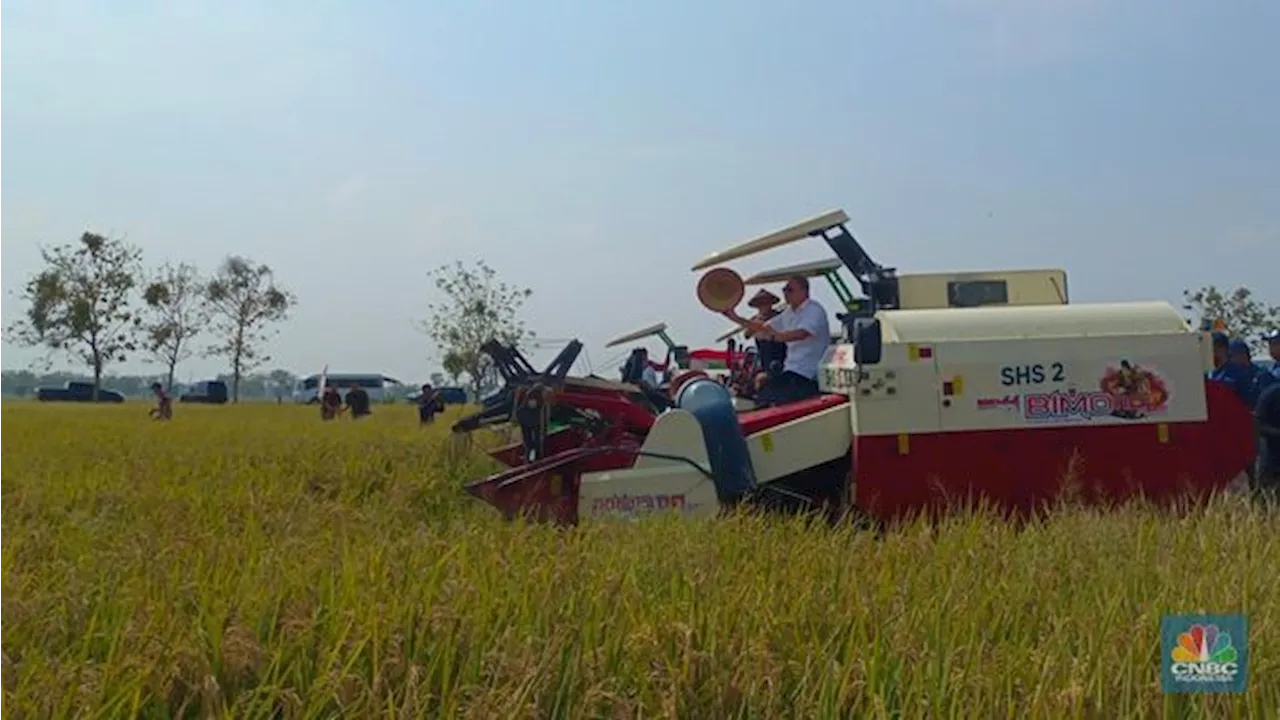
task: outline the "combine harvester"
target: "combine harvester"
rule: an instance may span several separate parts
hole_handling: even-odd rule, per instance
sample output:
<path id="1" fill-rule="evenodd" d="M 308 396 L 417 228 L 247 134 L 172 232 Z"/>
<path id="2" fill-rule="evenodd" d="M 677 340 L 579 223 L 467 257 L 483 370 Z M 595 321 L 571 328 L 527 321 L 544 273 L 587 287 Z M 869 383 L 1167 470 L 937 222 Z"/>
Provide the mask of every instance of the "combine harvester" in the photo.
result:
<path id="1" fill-rule="evenodd" d="M 662 364 L 653 364 L 654 369 L 660 368 L 671 373 L 669 377 L 688 370 L 700 371 L 713 378 L 719 379 L 728 376 L 731 358 L 725 351 L 706 348 L 690 351 L 686 345 L 677 345 L 667 333 L 668 326 L 664 323 L 658 323 L 611 339 L 604 347 L 610 348 L 651 337 L 656 337 L 662 341 L 668 350 Z M 632 368 L 634 374 L 643 368 Z M 637 353 L 633 350 L 632 357 Z M 637 373 L 635 381 L 639 378 Z"/>
<path id="2" fill-rule="evenodd" d="M 811 236 L 824 238 L 867 295 L 840 314 L 846 336 L 827 350 L 820 371 L 821 396 L 783 406 L 738 413 L 725 386 L 709 378 L 675 379 L 669 399 L 649 397 L 633 385 L 566 376 L 581 345 L 575 341 L 542 373 L 535 373 L 513 348 L 487 346 L 504 372 L 511 404 L 483 411 L 455 427 L 461 431 L 515 417 L 524 440 L 491 453 L 510 467 L 466 488 L 511 518 L 523 515 L 569 525 L 587 518 L 671 511 L 707 517 L 737 506 L 866 514 L 879 521 L 944 510 L 949 503 L 983 500 L 1013 514 L 1024 514 L 1054 500 L 1068 483 L 1085 502 L 1104 503 L 1142 496 L 1160 503 L 1222 490 L 1243 474 L 1254 458 L 1251 412 L 1230 390 L 1204 376 L 1213 361 L 1209 334 L 1192 330 L 1171 305 L 1163 302 L 1068 304 L 1061 270 L 940 274 L 913 281 L 871 261 L 844 227 L 848 217 L 839 210 L 709 257 L 693 269 L 703 269 Z M 721 313 L 741 302 L 745 285 L 736 272 L 720 266 L 703 275 L 697 294 L 707 308 Z M 565 428 L 548 435 L 549 420 Z"/>

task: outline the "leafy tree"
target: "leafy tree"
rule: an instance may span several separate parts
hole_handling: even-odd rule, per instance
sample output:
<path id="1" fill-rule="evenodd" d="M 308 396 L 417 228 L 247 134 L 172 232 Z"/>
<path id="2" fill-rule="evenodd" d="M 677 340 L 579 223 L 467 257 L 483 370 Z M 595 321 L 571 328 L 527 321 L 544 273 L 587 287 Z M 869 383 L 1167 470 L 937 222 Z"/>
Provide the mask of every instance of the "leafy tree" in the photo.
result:
<path id="1" fill-rule="evenodd" d="M 84 232 L 77 242 L 40 250 L 46 267 L 26 284 L 19 297 L 29 304 L 24 316 L 5 330 L 11 342 L 31 347 L 44 346 L 51 353 L 62 351 L 71 359 L 85 363 L 92 369 L 95 401 L 101 388 L 104 368 L 111 362 L 126 362 L 128 353 L 136 349 L 137 318 L 131 306 L 131 296 L 141 277 L 141 250 L 119 239 L 113 239 L 91 232 Z"/>
<path id="2" fill-rule="evenodd" d="M 533 335 L 518 317 L 521 308 L 533 290 L 509 285 L 496 279 L 496 272 L 481 259 L 472 267 L 465 266 L 460 261 L 437 268 L 429 274 L 435 278 L 435 285 L 446 297 L 446 302 L 429 304 L 429 317 L 419 325 L 444 353 L 445 370 L 451 374 L 467 374 L 477 398 L 483 388 L 486 376 L 493 370 L 492 360 L 480 350 L 486 342 L 495 339 L 505 344 L 516 344 Z"/>
<path id="3" fill-rule="evenodd" d="M 1228 334 L 1245 340 L 1258 349 L 1262 348 L 1261 335 L 1268 330 L 1280 328 L 1280 306 L 1269 304 L 1258 299 L 1248 287 L 1239 287 L 1224 293 L 1212 284 L 1194 291 L 1184 290 L 1184 310 L 1194 313 L 1193 323 L 1202 327 L 1210 325 L 1220 319 L 1225 325 Z"/>
<path id="4" fill-rule="evenodd" d="M 166 263 L 153 276 L 142 294 L 147 307 L 143 315 L 142 326 L 145 347 L 151 352 L 155 360 L 167 367 L 166 388 L 172 393 L 176 366 L 191 356 L 193 340 L 204 331 L 209 320 L 209 310 L 205 294 L 206 286 L 196 267 L 183 263 L 175 265 Z"/>
<path id="5" fill-rule="evenodd" d="M 465 362 L 463 358 L 455 352 L 450 351 L 446 353 L 442 361 L 442 368 L 449 377 L 452 384 L 457 385 L 459 381 L 460 376 L 466 372 Z"/>
<path id="6" fill-rule="evenodd" d="M 263 352 L 262 346 L 273 334 L 266 329 L 269 324 L 287 319 L 289 310 L 297 303 L 294 294 L 276 284 L 273 272 L 266 264 L 260 265 L 240 256 L 227 256 L 205 289 L 214 329 L 223 338 L 207 350 L 208 355 L 225 357 L 230 360 L 232 373 L 232 401 L 238 403 L 240 383 L 243 375 L 272 359 Z"/>

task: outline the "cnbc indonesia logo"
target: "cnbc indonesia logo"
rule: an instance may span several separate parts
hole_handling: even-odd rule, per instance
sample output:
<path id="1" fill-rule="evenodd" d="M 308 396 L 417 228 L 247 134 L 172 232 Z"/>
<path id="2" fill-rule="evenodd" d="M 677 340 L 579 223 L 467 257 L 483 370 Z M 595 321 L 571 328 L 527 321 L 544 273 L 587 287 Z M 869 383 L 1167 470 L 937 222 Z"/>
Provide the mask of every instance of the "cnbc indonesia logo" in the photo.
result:
<path id="1" fill-rule="evenodd" d="M 1175 682 L 1200 684 L 1233 683 L 1241 669 L 1238 662 L 1239 656 L 1229 633 L 1213 624 L 1195 624 L 1177 636 L 1177 643 L 1170 654 L 1171 664 L 1170 668 Z"/>

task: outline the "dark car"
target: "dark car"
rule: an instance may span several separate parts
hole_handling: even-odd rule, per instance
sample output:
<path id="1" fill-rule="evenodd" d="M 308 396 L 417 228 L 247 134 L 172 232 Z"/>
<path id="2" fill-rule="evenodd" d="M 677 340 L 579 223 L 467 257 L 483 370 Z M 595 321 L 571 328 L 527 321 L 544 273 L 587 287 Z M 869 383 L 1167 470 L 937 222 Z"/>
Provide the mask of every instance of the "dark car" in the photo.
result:
<path id="1" fill-rule="evenodd" d="M 467 404 L 468 400 L 467 393 L 465 389 L 461 387 L 442 387 L 436 389 L 437 395 L 443 404 L 447 405 L 454 404 Z M 422 391 L 418 390 L 408 394 L 405 398 L 412 403 L 417 403 Z"/>
<path id="2" fill-rule="evenodd" d="M 43 402 L 94 402 L 92 383 L 80 381 L 69 381 L 64 388 L 43 387 L 37 389 L 36 400 Z M 114 403 L 124 403 L 124 394 L 104 388 L 98 392 L 97 402 Z"/>
<path id="3" fill-rule="evenodd" d="M 179 396 L 179 402 L 186 403 L 219 404 L 224 404 L 228 402 L 229 398 L 228 386 L 224 381 L 216 380 L 198 382 L 190 385 L 184 393 Z"/>

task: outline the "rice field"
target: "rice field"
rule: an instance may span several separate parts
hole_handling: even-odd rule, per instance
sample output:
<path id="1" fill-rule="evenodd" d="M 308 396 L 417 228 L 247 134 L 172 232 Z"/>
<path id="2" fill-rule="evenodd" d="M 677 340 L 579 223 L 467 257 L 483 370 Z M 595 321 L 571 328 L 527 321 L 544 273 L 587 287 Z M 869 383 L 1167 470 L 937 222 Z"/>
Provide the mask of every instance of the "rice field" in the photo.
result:
<path id="1" fill-rule="evenodd" d="M 1176 517 L 1137 507 L 1109 514 L 1072 510 L 1019 530 L 976 514 L 956 517 L 937 527 L 907 526 L 878 539 L 869 533 L 742 517 L 706 522 L 609 522 L 569 530 L 505 523 L 459 488 L 493 467 L 481 453 L 451 444 L 446 430 L 457 410 L 425 430 L 407 406 L 378 406 L 368 420 L 321 423 L 314 408 L 269 405 L 177 407 L 171 424 L 150 422 L 143 403 L 98 407 L 3 403 L 3 713 L 12 718 L 155 717 L 897 718 L 1280 717 L 1280 515 L 1234 497 Z M 1238 695 L 1165 695 L 1159 687 L 1163 612 L 1245 612 L 1249 619 L 1249 688 Z"/>

